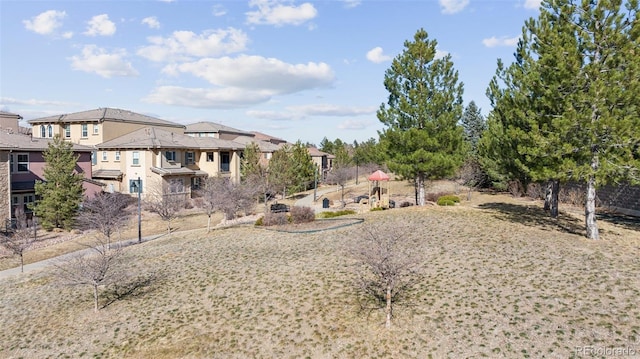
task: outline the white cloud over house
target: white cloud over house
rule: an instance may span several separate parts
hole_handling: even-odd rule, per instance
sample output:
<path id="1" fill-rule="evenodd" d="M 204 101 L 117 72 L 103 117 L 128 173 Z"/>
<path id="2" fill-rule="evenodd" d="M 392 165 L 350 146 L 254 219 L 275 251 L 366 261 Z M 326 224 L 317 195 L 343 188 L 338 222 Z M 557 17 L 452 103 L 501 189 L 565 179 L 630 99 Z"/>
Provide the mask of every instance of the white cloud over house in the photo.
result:
<path id="1" fill-rule="evenodd" d="M 100 48 L 95 45 L 86 45 L 82 50 L 81 55 L 71 57 L 71 67 L 75 70 L 83 71 L 89 73 L 94 73 L 104 78 L 121 77 L 129 77 L 138 75 L 138 71 L 134 69 L 131 63 L 126 60 L 127 54 L 126 50 L 122 49 L 116 50 L 112 52 L 108 52 L 104 49 Z"/>
<path id="2" fill-rule="evenodd" d="M 137 54 L 152 61 L 159 62 L 188 61 L 196 57 L 207 57 L 225 55 L 238 52 L 245 50 L 248 42 L 248 36 L 241 30 L 233 28 L 213 30 L 207 30 L 200 34 L 197 34 L 191 31 L 174 31 L 170 37 L 163 37 L 158 36 L 146 38 L 151 45 L 145 46 L 138 50 Z"/>
<path id="3" fill-rule="evenodd" d="M 291 25 L 301 25 L 316 17 L 318 12 L 312 3 L 303 3 L 296 6 L 287 1 L 275 0 L 251 0 L 248 5 L 252 8 L 258 8 L 254 11 L 250 11 L 245 14 L 247 23 L 257 25 L 272 25 L 276 26 Z"/>

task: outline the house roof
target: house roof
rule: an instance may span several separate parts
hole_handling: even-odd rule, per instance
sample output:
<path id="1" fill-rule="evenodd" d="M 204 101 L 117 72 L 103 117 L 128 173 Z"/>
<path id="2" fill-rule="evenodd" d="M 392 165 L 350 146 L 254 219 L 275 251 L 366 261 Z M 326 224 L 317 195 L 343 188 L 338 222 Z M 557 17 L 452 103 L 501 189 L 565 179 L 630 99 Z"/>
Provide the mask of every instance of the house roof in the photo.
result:
<path id="1" fill-rule="evenodd" d="M 0 149 L 8 150 L 27 151 L 43 151 L 47 149 L 52 139 L 48 138 L 36 138 L 29 135 L 18 133 L 12 133 L 5 131 L 0 131 Z M 73 144 L 72 149 L 77 152 L 90 152 L 94 149 L 90 147 L 77 144 Z"/>
<path id="2" fill-rule="evenodd" d="M 155 127 L 145 127 L 108 141 L 95 145 L 99 149 L 181 149 L 227 149 L 234 150 L 244 148 L 241 144 L 232 141 L 206 137 L 193 137 L 176 133 Z"/>
<path id="3" fill-rule="evenodd" d="M 234 128 L 221 124 L 213 122 L 206 121 L 203 121 L 187 125 L 186 124 L 185 133 L 226 133 L 235 134 L 254 137 L 253 133 L 241 130 Z"/>
<path id="4" fill-rule="evenodd" d="M 196 170 L 190 169 L 186 167 L 174 168 L 167 168 L 151 167 L 151 171 L 158 174 L 162 176 L 179 175 L 189 175 L 204 176 L 208 176 L 208 172 L 201 170 Z"/>
<path id="5" fill-rule="evenodd" d="M 27 121 L 31 124 L 50 123 L 90 122 L 105 122 L 103 121 L 133 123 L 157 126 L 166 126 L 171 127 L 184 128 L 185 126 L 180 124 L 125 110 L 113 108 L 99 108 L 91 110 L 67 114 L 57 115 L 34 119 Z"/>
<path id="6" fill-rule="evenodd" d="M 278 144 L 282 143 L 286 143 L 288 141 L 275 137 L 259 132 L 255 131 L 251 131 L 254 135 L 257 140 L 260 140 L 274 143 Z"/>
<path id="7" fill-rule="evenodd" d="M 0 111 L 0 117 L 5 118 L 9 118 L 18 119 L 18 120 L 23 118 L 21 115 L 9 112 L 4 111 Z"/>
<path id="8" fill-rule="evenodd" d="M 277 145 L 269 142 L 258 140 L 252 137 L 243 136 L 239 136 L 232 141 L 242 144 L 246 148 L 247 144 L 253 143 L 257 144 L 261 152 L 265 153 L 268 152 L 274 152 L 281 147 Z"/>
<path id="9" fill-rule="evenodd" d="M 307 149 L 311 157 L 320 157 L 325 156 L 328 158 L 335 158 L 335 156 L 331 154 L 321 151 L 315 147 L 308 147 Z"/>
<path id="10" fill-rule="evenodd" d="M 123 175 L 123 174 L 120 170 L 102 169 L 97 169 L 99 170 L 94 170 L 92 173 L 92 177 L 94 178 L 109 179 L 120 179 Z"/>

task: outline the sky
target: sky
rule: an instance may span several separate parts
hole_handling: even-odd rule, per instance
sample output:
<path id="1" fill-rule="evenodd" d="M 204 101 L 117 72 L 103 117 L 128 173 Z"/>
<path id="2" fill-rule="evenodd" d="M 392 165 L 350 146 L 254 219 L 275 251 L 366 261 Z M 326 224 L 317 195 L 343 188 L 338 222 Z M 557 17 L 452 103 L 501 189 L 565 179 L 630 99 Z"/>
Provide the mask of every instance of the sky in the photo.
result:
<path id="1" fill-rule="evenodd" d="M 383 84 L 385 72 L 420 28 L 438 43 L 437 56 L 450 55 L 464 88 L 464 106 L 473 100 L 485 116 L 492 110 L 484 92 L 495 72 L 498 58 L 510 64 L 525 20 L 539 15 L 540 0 L 344 0 L 310 1 L 260 0 L 239 1 L 169 0 L 108 1 L 80 0 L 54 1 L 0 0 L 0 110 L 20 114 L 24 120 L 107 107 L 124 109 L 183 124 L 210 121 L 247 131 L 258 131 L 293 142 L 300 141 L 318 145 L 323 139 L 361 142 L 375 137 L 384 128 L 375 114 L 389 96 Z"/>

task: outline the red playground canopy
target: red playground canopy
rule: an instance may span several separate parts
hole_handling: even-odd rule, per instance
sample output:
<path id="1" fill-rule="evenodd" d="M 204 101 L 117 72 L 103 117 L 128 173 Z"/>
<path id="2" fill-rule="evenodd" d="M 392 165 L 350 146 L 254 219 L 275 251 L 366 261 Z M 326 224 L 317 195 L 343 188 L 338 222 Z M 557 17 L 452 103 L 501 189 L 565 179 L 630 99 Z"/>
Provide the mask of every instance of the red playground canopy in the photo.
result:
<path id="1" fill-rule="evenodd" d="M 388 181 L 390 178 L 387 174 L 380 170 L 378 170 L 376 171 L 368 177 L 368 180 L 371 181 Z"/>

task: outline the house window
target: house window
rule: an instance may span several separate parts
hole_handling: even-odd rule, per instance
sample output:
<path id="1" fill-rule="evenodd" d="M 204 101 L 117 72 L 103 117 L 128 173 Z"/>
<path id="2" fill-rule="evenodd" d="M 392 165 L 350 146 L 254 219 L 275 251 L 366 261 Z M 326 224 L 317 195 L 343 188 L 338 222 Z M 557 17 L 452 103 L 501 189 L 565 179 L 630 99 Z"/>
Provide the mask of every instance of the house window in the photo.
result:
<path id="1" fill-rule="evenodd" d="M 185 160 L 186 164 L 194 164 L 195 162 L 195 153 L 193 152 L 186 152 L 185 156 Z"/>
<path id="2" fill-rule="evenodd" d="M 64 130 L 65 138 L 70 138 L 71 136 L 70 126 L 69 124 L 65 124 L 64 126 Z"/>
<path id="3" fill-rule="evenodd" d="M 206 152 L 206 161 L 209 162 L 213 162 L 214 160 L 214 152 Z"/>
<path id="4" fill-rule="evenodd" d="M 94 150 L 91 154 L 91 161 L 92 165 L 96 165 L 97 163 L 97 152 L 95 151 Z"/>
<path id="5" fill-rule="evenodd" d="M 267 159 L 271 159 L 272 155 L 272 154 L 271 152 L 267 152 L 266 154 L 265 152 L 265 158 Z"/>
<path id="6" fill-rule="evenodd" d="M 171 162 L 175 162 L 176 160 L 176 152 L 174 151 L 165 151 L 165 157 L 167 161 Z"/>
<path id="7" fill-rule="evenodd" d="M 48 137 L 51 137 L 49 138 L 53 137 L 53 129 L 51 125 L 48 125 L 47 127 L 48 133 Z"/>
<path id="8" fill-rule="evenodd" d="M 45 138 L 46 136 L 46 129 L 45 125 L 42 125 L 40 128 L 40 136 L 41 138 Z"/>
<path id="9" fill-rule="evenodd" d="M 96 135 L 99 133 L 99 125 L 97 124 L 93 124 L 93 134 Z"/>
<path id="10" fill-rule="evenodd" d="M 134 179 L 136 180 L 129 180 L 129 183 L 130 193 L 142 193 L 143 187 L 142 180 L 140 179 L 141 180 Z"/>
<path id="11" fill-rule="evenodd" d="M 133 151 L 132 154 L 132 165 L 136 166 L 140 165 L 140 156 L 138 151 Z"/>
<path id="12" fill-rule="evenodd" d="M 26 195 L 24 196 L 23 197 L 23 208 L 25 213 L 30 213 L 32 212 L 29 206 L 33 201 L 34 203 L 34 196 L 32 195 Z"/>
<path id="13" fill-rule="evenodd" d="M 107 161 L 108 158 L 107 151 L 103 151 L 102 154 L 102 161 Z"/>
<path id="14" fill-rule="evenodd" d="M 200 189 L 201 182 L 201 178 L 199 177 L 192 177 L 191 180 L 191 188 L 192 190 L 196 190 Z"/>
<path id="15" fill-rule="evenodd" d="M 229 172 L 230 170 L 230 159 L 231 157 L 230 152 L 220 152 L 220 162 L 221 160 L 220 166 L 220 170 L 223 172 Z"/>
<path id="16" fill-rule="evenodd" d="M 14 158 L 14 154 L 10 154 L 10 171 L 13 172 L 28 172 L 29 170 L 29 158 L 28 154 L 15 154 Z"/>
<path id="17" fill-rule="evenodd" d="M 170 193 L 183 193 L 184 191 L 184 181 L 181 177 L 177 179 L 171 179 L 169 182 L 169 188 L 168 188 Z"/>
<path id="18" fill-rule="evenodd" d="M 120 155 L 121 157 L 120 151 L 116 151 L 115 154 L 115 161 L 120 161 Z"/>
<path id="19" fill-rule="evenodd" d="M 88 137 L 88 125 L 86 124 L 82 124 L 81 127 L 81 135 L 84 139 L 84 137 Z"/>

